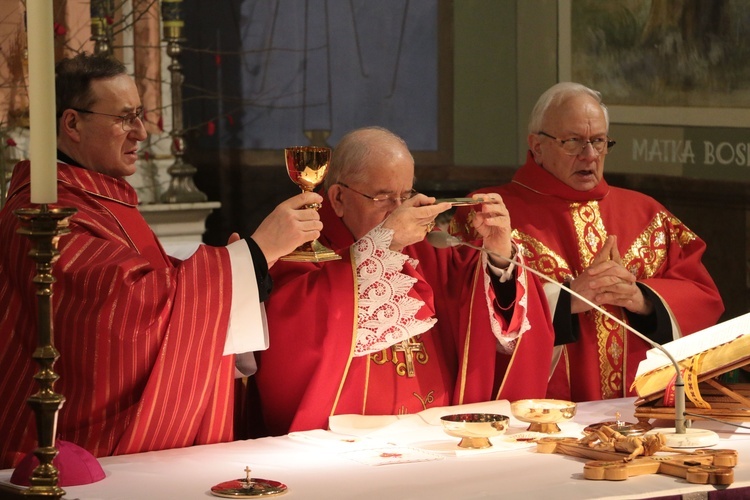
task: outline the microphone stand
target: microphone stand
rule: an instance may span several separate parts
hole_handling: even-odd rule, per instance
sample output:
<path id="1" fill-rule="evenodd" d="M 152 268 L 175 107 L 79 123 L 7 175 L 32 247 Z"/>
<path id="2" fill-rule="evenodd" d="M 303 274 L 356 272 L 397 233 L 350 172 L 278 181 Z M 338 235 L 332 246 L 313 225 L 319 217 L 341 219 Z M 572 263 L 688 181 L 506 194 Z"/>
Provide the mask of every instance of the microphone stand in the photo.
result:
<path id="1" fill-rule="evenodd" d="M 685 395 L 684 380 L 678 363 L 667 349 L 650 339 L 604 309 L 578 293 L 521 262 L 517 259 L 505 257 L 497 253 L 482 247 L 476 246 L 442 231 L 433 231 L 427 234 L 428 243 L 437 248 L 444 248 L 460 246 L 465 246 L 514 264 L 535 275 L 544 281 L 550 283 L 581 300 L 664 354 L 673 365 L 676 371 L 675 388 L 675 429 L 665 429 L 669 432 L 660 433 L 665 436 L 666 446 L 674 448 L 687 448 L 712 446 L 718 443 L 719 439 L 718 435 L 713 431 L 701 429 L 687 429 L 685 421 Z"/>

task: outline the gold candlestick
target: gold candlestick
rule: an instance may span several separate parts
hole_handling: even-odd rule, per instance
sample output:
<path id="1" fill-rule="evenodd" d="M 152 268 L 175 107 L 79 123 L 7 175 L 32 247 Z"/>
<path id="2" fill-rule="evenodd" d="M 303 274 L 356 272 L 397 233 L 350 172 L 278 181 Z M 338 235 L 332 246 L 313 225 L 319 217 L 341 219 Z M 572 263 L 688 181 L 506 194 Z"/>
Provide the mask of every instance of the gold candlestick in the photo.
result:
<path id="1" fill-rule="evenodd" d="M 181 203 L 204 202 L 208 200 L 207 195 L 198 189 L 194 182 L 193 177 L 197 170 L 194 166 L 184 161 L 185 146 L 183 124 L 183 111 L 182 86 L 184 77 L 179 59 L 182 52 L 181 45 L 185 40 L 182 34 L 184 26 L 184 21 L 182 15 L 182 0 L 161 0 L 161 8 L 164 40 L 167 44 L 166 54 L 172 59 L 168 67 L 171 78 L 170 86 L 172 102 L 172 113 L 171 152 L 176 161 L 167 169 L 171 177 L 169 187 L 161 197 L 161 201 L 165 203 Z"/>
<path id="2" fill-rule="evenodd" d="M 31 485 L 25 494 L 47 498 L 60 498 L 66 493 L 58 485 L 58 470 L 52 463 L 58 452 L 55 446 L 55 438 L 57 422 L 57 413 L 66 400 L 63 395 L 54 392 L 53 386 L 59 377 L 53 370 L 53 365 L 60 355 L 54 346 L 54 340 L 52 318 L 52 286 L 55 280 L 51 270 L 59 255 L 57 247 L 60 236 L 69 232 L 68 219 L 78 210 L 64 207 L 51 209 L 45 203 L 36 208 L 19 209 L 14 212 L 21 222 L 21 226 L 17 232 L 30 238 L 32 245 L 29 255 L 36 263 L 37 274 L 32 278 L 36 286 L 37 304 L 37 327 L 38 345 L 31 357 L 39 364 L 40 370 L 33 376 L 39 385 L 39 390 L 27 400 L 35 413 L 38 445 L 34 452 L 39 462 L 30 479 Z"/>
<path id="3" fill-rule="evenodd" d="M 114 0 L 91 0 L 90 5 L 91 23 L 91 40 L 95 41 L 94 54 L 107 54 L 112 55 L 112 28 L 110 23 L 114 15 Z"/>

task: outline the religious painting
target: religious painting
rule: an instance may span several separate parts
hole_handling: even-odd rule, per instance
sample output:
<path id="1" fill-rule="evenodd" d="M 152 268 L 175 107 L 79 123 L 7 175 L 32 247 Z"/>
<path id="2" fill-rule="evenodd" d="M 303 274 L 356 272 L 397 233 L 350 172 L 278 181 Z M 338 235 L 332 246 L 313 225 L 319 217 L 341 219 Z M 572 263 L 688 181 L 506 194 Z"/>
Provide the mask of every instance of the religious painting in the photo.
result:
<path id="1" fill-rule="evenodd" d="M 613 119 L 623 123 L 676 124 L 739 127 L 750 125 L 750 72 L 750 3 L 745 0 L 620 0 L 616 2 L 603 2 L 599 0 L 568 0 L 560 3 L 561 61 L 570 66 L 560 68 L 562 78 L 581 82 L 602 92 L 613 111 Z"/>

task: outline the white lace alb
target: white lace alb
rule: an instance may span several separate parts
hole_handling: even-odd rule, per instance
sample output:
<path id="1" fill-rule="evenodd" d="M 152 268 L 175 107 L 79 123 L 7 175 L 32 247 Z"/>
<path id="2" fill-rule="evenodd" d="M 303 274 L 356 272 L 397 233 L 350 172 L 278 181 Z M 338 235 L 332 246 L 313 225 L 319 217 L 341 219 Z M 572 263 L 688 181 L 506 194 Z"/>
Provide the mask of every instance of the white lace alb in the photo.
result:
<path id="1" fill-rule="evenodd" d="M 355 243 L 353 253 L 359 286 L 357 343 L 354 352 L 354 356 L 362 356 L 379 351 L 402 341 L 430 330 L 437 321 L 434 317 L 421 321 L 415 317 L 425 303 L 408 295 L 417 279 L 400 272 L 407 261 L 415 268 L 418 262 L 401 253 L 389 250 L 394 232 L 379 225 Z"/>

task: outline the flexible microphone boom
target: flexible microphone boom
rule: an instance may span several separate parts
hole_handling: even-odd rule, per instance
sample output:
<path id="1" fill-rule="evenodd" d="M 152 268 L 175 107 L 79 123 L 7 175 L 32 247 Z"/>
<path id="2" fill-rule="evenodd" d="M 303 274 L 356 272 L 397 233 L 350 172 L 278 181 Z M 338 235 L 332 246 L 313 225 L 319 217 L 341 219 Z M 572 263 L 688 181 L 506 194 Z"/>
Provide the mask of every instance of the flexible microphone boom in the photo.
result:
<path id="1" fill-rule="evenodd" d="M 685 423 L 685 393 L 683 377 L 677 362 L 671 354 L 661 345 L 653 341 L 629 325 L 578 293 L 521 262 L 515 258 L 508 258 L 485 248 L 473 245 L 444 231 L 430 231 L 425 238 L 434 248 L 447 248 L 461 246 L 465 246 L 498 258 L 515 265 L 535 275 L 544 281 L 553 285 L 578 298 L 664 354 L 674 366 L 676 372 L 675 387 L 675 424 L 674 433 L 663 433 L 667 441 L 667 446 L 675 448 L 684 447 L 697 447 L 710 446 L 718 443 L 718 435 L 712 431 L 691 429 L 688 434 Z"/>

